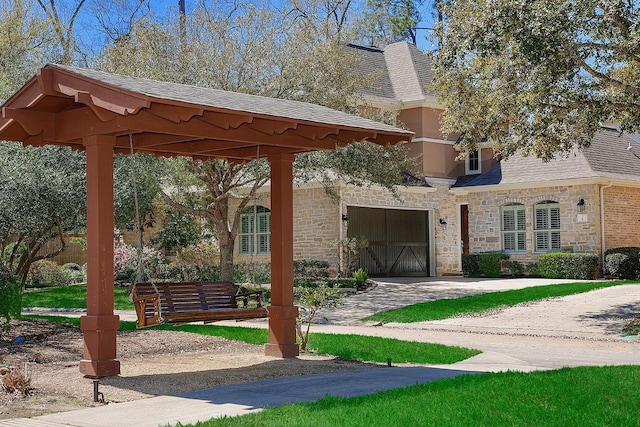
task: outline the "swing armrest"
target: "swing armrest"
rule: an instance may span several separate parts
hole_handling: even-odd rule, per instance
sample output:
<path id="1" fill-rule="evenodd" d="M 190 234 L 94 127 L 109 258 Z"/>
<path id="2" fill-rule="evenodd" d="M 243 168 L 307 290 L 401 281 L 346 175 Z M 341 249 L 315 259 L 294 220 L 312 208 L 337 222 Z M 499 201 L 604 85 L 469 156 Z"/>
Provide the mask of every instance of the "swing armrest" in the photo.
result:
<path id="1" fill-rule="evenodd" d="M 263 290 L 259 290 L 253 291 L 244 290 L 236 294 L 236 300 L 241 300 L 244 308 L 248 307 L 249 297 L 251 296 L 255 296 L 256 303 L 258 308 L 262 307 L 263 294 L 264 292 Z"/>
<path id="2" fill-rule="evenodd" d="M 151 294 L 153 295 L 137 296 L 133 295 L 133 301 L 137 316 L 137 326 L 142 327 L 158 323 L 159 315 L 160 317 L 159 302 L 160 294 Z M 153 305 L 153 315 L 150 317 L 146 316 L 147 308 L 148 303 Z"/>

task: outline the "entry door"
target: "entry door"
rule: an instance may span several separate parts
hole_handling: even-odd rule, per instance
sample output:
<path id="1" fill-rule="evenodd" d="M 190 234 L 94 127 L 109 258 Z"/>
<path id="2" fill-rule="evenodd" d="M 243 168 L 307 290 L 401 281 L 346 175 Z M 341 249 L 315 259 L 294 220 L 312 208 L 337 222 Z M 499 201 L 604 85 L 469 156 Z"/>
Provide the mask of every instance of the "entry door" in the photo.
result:
<path id="1" fill-rule="evenodd" d="M 469 241 L 469 230 L 468 209 L 468 205 L 460 205 L 460 218 L 461 216 L 460 227 L 461 227 L 460 231 L 462 251 L 462 255 L 468 255 L 470 250 Z"/>
<path id="2" fill-rule="evenodd" d="M 428 212 L 424 211 L 379 209 L 374 208 L 348 207 L 349 220 L 348 237 L 363 236 L 367 238 L 370 246 L 361 250 L 359 258 L 359 267 L 368 271 L 371 276 L 429 276 L 428 219 Z"/>

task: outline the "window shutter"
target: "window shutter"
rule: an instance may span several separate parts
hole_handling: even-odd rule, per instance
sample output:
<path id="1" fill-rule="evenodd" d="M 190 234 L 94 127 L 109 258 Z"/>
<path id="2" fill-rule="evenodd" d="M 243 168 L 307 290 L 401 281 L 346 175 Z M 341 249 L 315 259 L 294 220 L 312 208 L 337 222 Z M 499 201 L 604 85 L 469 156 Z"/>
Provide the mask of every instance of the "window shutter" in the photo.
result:
<path id="1" fill-rule="evenodd" d="M 502 227 L 504 231 L 512 231 L 516 230 L 516 212 L 512 209 L 504 209 L 503 212 L 502 221 L 503 219 L 503 227 Z"/>
<path id="2" fill-rule="evenodd" d="M 524 233 L 518 233 L 516 234 L 517 238 L 517 250 L 520 251 L 525 251 L 526 249 L 526 234 Z"/>

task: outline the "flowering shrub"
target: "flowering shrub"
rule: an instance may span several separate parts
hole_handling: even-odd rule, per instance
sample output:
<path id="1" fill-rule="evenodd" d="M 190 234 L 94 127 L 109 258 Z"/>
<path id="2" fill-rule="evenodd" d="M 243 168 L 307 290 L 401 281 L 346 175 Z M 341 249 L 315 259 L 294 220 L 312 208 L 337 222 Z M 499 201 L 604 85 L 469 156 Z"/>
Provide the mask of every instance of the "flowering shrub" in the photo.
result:
<path id="1" fill-rule="evenodd" d="M 133 282 L 136 278 L 136 273 L 138 269 L 138 252 L 136 248 L 130 245 L 123 243 L 118 243 L 114 248 L 114 278 L 117 283 Z M 142 254 L 142 262 L 146 279 L 157 277 L 158 268 L 165 264 L 165 258 L 157 249 L 150 247 L 143 247 Z"/>

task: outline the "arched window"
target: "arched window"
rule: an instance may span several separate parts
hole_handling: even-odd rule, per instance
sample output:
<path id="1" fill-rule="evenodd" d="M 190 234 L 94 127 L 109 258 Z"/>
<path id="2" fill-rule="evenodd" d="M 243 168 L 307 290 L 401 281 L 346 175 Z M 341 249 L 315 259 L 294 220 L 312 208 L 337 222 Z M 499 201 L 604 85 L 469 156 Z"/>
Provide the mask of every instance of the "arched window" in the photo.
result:
<path id="1" fill-rule="evenodd" d="M 262 206 L 252 206 L 245 209 L 240 217 L 240 223 L 238 235 L 239 239 L 239 253 L 245 255 L 270 254 L 271 242 L 270 236 L 271 228 L 271 213 L 269 209 Z"/>
<path id="2" fill-rule="evenodd" d="M 558 251 L 561 249 L 560 226 L 560 216 L 559 203 L 548 200 L 534 205 L 534 239 L 536 252 L 545 252 Z"/>
<path id="3" fill-rule="evenodd" d="M 506 252 L 526 252 L 526 222 L 525 207 L 523 204 L 514 203 L 501 206 L 501 220 L 502 250 Z"/>

